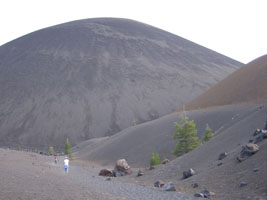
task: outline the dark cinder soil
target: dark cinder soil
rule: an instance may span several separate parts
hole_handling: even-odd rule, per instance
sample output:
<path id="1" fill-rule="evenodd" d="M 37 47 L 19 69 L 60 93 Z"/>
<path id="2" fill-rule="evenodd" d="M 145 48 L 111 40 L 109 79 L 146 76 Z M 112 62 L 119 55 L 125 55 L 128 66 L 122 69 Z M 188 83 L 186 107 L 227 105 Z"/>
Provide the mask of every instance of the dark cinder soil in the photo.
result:
<path id="1" fill-rule="evenodd" d="M 84 162 L 72 161 L 70 164 L 70 170 L 67 175 L 63 170 L 63 158 L 60 158 L 58 164 L 53 164 L 53 156 L 45 156 L 34 153 L 26 152 L 22 152 L 11 150 L 0 149 L 0 200 L 26 200 L 30 199 L 41 200 L 73 200 L 88 199 L 92 200 L 97 199 L 101 200 L 126 199 L 167 199 L 188 200 L 195 199 L 190 195 L 174 192 L 167 192 L 157 189 L 151 187 L 143 186 L 131 183 L 120 182 L 119 178 L 114 178 L 110 181 L 107 181 L 105 177 L 98 177 L 99 168 Z"/>

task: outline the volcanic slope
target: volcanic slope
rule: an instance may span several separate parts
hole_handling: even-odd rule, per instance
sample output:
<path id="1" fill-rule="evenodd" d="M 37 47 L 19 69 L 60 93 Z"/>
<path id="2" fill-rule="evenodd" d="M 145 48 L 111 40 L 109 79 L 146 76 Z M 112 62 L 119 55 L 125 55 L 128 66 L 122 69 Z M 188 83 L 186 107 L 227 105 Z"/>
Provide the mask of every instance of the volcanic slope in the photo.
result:
<path id="1" fill-rule="evenodd" d="M 200 108 L 208 108 L 206 107 L 225 105 L 243 103 L 253 102 L 258 103 L 267 101 L 267 54 L 254 60 L 243 67 L 236 71 L 201 95 L 186 105 L 186 110 L 190 110 Z"/>
<path id="2" fill-rule="evenodd" d="M 233 73 L 200 96 L 185 106 L 188 109 L 195 109 L 194 111 L 186 112 L 187 116 L 191 119 L 195 121 L 198 131 L 198 136 L 202 138 L 205 131 L 206 124 L 209 124 L 216 134 L 235 125 L 241 118 L 246 118 L 256 111 L 260 105 L 258 101 L 267 103 L 267 56 L 263 56 L 249 63 Z M 179 116 L 183 114 L 182 111 L 164 116 L 156 120 L 126 129 L 112 137 L 106 138 L 99 140 L 90 140 L 83 143 L 79 144 L 80 149 L 78 155 L 82 159 L 94 161 L 104 165 L 109 164 L 122 157 L 127 158 L 131 165 L 138 167 L 147 166 L 149 162 L 152 152 L 159 152 L 162 157 L 175 158 L 171 153 L 174 149 L 177 141 L 173 140 L 174 129 L 175 122 L 179 121 Z M 263 124 L 267 116 L 261 113 L 262 119 L 259 123 Z M 201 107 L 213 107 L 209 109 L 198 109 Z M 256 103 L 251 105 L 246 104 L 252 102 Z M 244 103 L 244 105 L 238 105 L 238 103 Z M 244 130 L 240 127 L 239 131 Z M 227 104 L 233 104 L 231 106 Z"/>
<path id="3" fill-rule="evenodd" d="M 127 19 L 99 18 L 75 21 L 47 28 L 31 33 L 6 44 L 0 47 L 0 142 L 2 146 L 15 144 L 46 149 L 51 145 L 57 149 L 62 148 L 68 136 L 73 145 L 88 139 L 114 134 L 130 126 L 135 122 L 140 123 L 154 119 L 176 110 L 183 104 L 188 102 L 237 69 L 243 64 L 172 34 L 148 25 Z"/>
<path id="4" fill-rule="evenodd" d="M 237 158 L 242 150 L 242 146 L 250 142 L 254 142 L 257 137 L 253 135 L 256 129 L 264 129 L 267 118 L 267 98 L 261 92 L 256 95 L 245 88 L 262 88 L 267 85 L 258 85 L 258 79 L 263 83 L 267 76 L 263 76 L 266 70 L 266 55 L 248 64 L 236 72 L 236 74 L 242 73 L 238 82 L 245 83 L 240 86 L 239 90 L 244 91 L 242 94 L 248 101 L 240 100 L 239 93 L 231 95 L 231 103 L 235 101 L 235 104 L 227 105 L 227 101 L 221 100 L 221 106 L 210 104 L 206 104 L 209 108 L 198 109 L 191 111 L 186 111 L 185 114 L 196 123 L 198 131 L 199 138 L 203 137 L 206 124 L 209 124 L 215 135 L 211 140 L 203 144 L 195 150 L 183 156 L 176 158 L 171 154 L 175 147 L 175 142 L 172 138 L 174 131 L 174 126 L 183 112 L 174 113 L 140 125 L 123 130 L 123 132 L 101 140 L 90 140 L 77 146 L 76 153 L 77 158 L 92 161 L 104 165 L 109 165 L 121 158 L 126 158 L 130 165 L 134 167 L 139 167 L 147 169 L 152 152 L 158 152 L 161 158 L 170 158 L 172 161 L 165 165 L 157 166 L 155 170 L 145 170 L 145 175 L 141 177 L 135 178 L 136 174 L 130 177 L 124 177 L 125 180 L 133 181 L 142 184 L 153 185 L 154 181 L 161 180 L 165 182 L 173 181 L 177 190 L 194 194 L 202 191 L 205 189 L 216 193 L 216 196 L 211 199 L 229 200 L 234 199 L 267 199 L 267 164 L 266 160 L 267 144 L 267 138 L 259 143 L 260 151 L 242 162 L 238 162 Z M 183 179 L 183 171 L 187 170 L 192 167 L 196 173 L 194 176 L 187 179 Z M 232 85 L 225 84 L 227 88 L 223 87 L 215 91 L 219 94 L 236 87 Z M 227 152 L 227 157 L 222 160 L 218 160 L 219 155 L 224 152 Z M 248 81 L 252 77 L 258 77 L 252 81 Z M 191 187 L 197 183 L 198 187 Z M 217 85 L 220 85 L 226 81 L 223 81 Z M 250 76 L 245 76 L 245 74 L 250 74 Z M 226 80 L 230 78 L 231 74 Z"/>

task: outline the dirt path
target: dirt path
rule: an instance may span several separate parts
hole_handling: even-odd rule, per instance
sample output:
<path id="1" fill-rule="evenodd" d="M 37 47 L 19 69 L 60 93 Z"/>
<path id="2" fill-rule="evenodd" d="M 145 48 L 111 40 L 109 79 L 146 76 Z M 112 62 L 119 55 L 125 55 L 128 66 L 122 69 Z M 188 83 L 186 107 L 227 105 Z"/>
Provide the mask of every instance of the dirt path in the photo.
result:
<path id="1" fill-rule="evenodd" d="M 0 149 L 0 200 L 22 200 L 26 199 L 47 200 L 52 200 L 56 199 L 63 200 L 79 199 L 102 200 L 127 199 L 131 200 L 140 199 L 144 200 L 149 199 L 162 199 L 166 200 L 171 199 L 187 200 L 194 199 L 190 196 L 176 192 L 167 192 L 150 187 L 147 187 L 130 183 L 120 182 L 119 178 L 114 178 L 110 181 L 107 181 L 105 177 L 100 177 L 96 174 L 99 172 L 99 168 L 91 166 L 83 166 L 75 164 L 75 162 L 70 164 L 70 170 L 68 174 L 63 171 L 62 157 L 57 165 L 53 163 L 53 157 L 40 155 L 28 152 L 22 152 Z"/>

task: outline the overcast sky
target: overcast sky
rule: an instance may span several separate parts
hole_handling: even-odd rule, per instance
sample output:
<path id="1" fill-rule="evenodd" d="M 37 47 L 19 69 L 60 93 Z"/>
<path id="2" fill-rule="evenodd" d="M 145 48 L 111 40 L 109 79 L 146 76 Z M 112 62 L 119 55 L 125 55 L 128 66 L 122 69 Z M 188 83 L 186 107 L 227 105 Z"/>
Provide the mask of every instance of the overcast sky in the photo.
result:
<path id="1" fill-rule="evenodd" d="M 100 17 L 112 17 L 127 18 L 139 21 L 162 29 L 180 36 L 242 62 L 246 63 L 254 59 L 267 53 L 267 0 L 160 0 L 68 0 L 2 0 L 0 3 L 0 45 L 1 45 L 26 34 L 43 28 L 66 22 L 80 19 Z"/>

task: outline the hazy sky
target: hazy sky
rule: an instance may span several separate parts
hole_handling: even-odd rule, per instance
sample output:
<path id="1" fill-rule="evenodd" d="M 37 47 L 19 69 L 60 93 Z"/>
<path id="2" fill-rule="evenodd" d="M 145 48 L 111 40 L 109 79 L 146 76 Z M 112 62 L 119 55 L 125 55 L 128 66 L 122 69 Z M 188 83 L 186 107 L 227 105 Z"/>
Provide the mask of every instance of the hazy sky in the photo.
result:
<path id="1" fill-rule="evenodd" d="M 149 24 L 180 36 L 242 62 L 246 63 L 258 57 L 267 53 L 267 0 L 160 0 L 67 0 L 2 0 L 0 3 L 0 45 L 1 45 L 28 33 L 50 26 L 66 22 L 80 19 L 100 17 L 111 17 L 128 18 Z"/>

